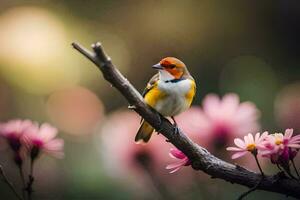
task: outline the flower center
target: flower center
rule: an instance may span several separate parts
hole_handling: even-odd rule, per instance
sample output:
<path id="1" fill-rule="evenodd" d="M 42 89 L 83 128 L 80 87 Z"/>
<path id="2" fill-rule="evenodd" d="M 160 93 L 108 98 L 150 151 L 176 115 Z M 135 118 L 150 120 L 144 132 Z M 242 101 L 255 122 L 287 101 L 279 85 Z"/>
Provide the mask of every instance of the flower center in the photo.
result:
<path id="1" fill-rule="evenodd" d="M 252 151 L 256 148 L 255 144 L 249 144 L 248 146 L 247 144 L 247 149 L 248 151 Z"/>
<path id="2" fill-rule="evenodd" d="M 275 141 L 276 146 L 277 145 L 279 145 L 283 143 L 283 141 L 278 139 Z"/>

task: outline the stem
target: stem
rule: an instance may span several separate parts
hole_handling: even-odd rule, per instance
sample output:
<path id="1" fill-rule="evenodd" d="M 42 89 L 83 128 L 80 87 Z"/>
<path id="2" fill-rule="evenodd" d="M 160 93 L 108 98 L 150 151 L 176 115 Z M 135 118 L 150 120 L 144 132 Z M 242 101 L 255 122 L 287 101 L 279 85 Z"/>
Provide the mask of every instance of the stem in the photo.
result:
<path id="1" fill-rule="evenodd" d="M 291 179 L 293 179 L 297 180 L 297 179 L 290 171 L 290 170 L 283 168 L 285 172 L 289 175 Z"/>
<path id="2" fill-rule="evenodd" d="M 291 159 L 292 164 L 295 171 L 297 175 L 298 179 L 300 179 L 300 176 L 298 171 L 294 162 L 294 159 Z"/>
<path id="3" fill-rule="evenodd" d="M 32 200 L 33 186 L 32 188 L 34 180 L 33 173 L 34 159 L 31 159 L 30 164 L 30 171 L 29 178 L 26 189 L 28 197 L 28 200 Z"/>
<path id="4" fill-rule="evenodd" d="M 13 184 L 9 181 L 3 169 L 2 165 L 0 165 L 0 173 L 3 178 L 4 181 L 9 187 L 15 195 L 19 200 L 24 200 L 18 193 L 15 188 Z"/>
<path id="5" fill-rule="evenodd" d="M 22 169 L 22 165 L 18 165 L 20 164 L 16 165 L 18 166 L 19 171 L 22 183 L 22 193 L 23 199 L 26 199 L 25 188 L 26 190 L 26 184 L 24 174 Z"/>
<path id="6" fill-rule="evenodd" d="M 253 192 L 258 188 L 265 176 L 259 163 L 257 156 L 257 150 L 256 150 L 252 152 L 252 154 L 254 157 L 260 171 L 261 175 L 261 177 L 259 181 L 251 188 L 247 191 L 243 193 L 239 196 L 238 200 L 241 200 L 252 192 Z"/>
<path id="7" fill-rule="evenodd" d="M 260 165 L 257 157 L 257 153 L 255 154 L 253 154 L 256 162 L 260 171 L 262 176 L 264 177 L 265 176 L 262 169 Z"/>
<path id="8" fill-rule="evenodd" d="M 245 197 L 252 192 L 254 192 L 258 187 L 262 181 L 264 177 L 265 176 L 262 176 L 259 182 L 247 191 L 245 193 L 241 194 L 237 200 L 241 200 Z"/>
<path id="9" fill-rule="evenodd" d="M 278 163 L 276 165 L 280 172 L 283 172 L 282 168 L 280 167 Z"/>

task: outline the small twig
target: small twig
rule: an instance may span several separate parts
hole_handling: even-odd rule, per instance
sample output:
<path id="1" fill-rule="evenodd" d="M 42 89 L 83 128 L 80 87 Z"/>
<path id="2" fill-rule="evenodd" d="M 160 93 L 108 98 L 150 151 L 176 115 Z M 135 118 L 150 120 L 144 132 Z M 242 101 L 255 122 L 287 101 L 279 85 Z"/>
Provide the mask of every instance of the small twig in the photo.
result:
<path id="1" fill-rule="evenodd" d="M 247 191 L 243 193 L 239 196 L 238 200 L 241 200 L 248 195 L 256 190 L 262 181 L 265 176 L 258 160 L 257 155 L 257 151 L 256 149 L 253 153 L 252 151 L 252 155 L 254 156 L 256 162 L 261 174 L 261 177 L 260 181 Z"/>
<path id="2" fill-rule="evenodd" d="M 244 193 L 243 193 L 239 196 L 237 200 L 241 200 L 248 195 L 256 190 L 257 190 L 257 189 L 261 183 L 264 178 L 264 176 L 262 176 L 258 183 L 254 185 L 254 186 Z"/>
<path id="3" fill-rule="evenodd" d="M 25 177 L 23 172 L 22 165 L 18 164 L 17 164 L 20 176 L 22 183 L 22 195 L 25 200 L 26 198 L 25 190 L 26 188 L 26 184 Z"/>
<path id="4" fill-rule="evenodd" d="M 298 171 L 294 162 L 294 159 L 291 159 L 292 164 L 295 172 L 296 172 L 298 179 L 300 179 L 300 176 Z"/>
<path id="5" fill-rule="evenodd" d="M 3 169 L 2 165 L 0 165 L 0 174 L 3 178 L 3 180 L 9 187 L 15 195 L 19 200 L 24 200 L 18 193 L 15 188 L 13 184 L 9 181 Z"/>
<path id="6" fill-rule="evenodd" d="M 34 164 L 34 160 L 32 159 L 31 158 L 30 165 L 30 171 L 29 178 L 26 189 L 28 197 L 28 200 L 31 200 L 32 199 L 33 187 L 32 188 L 34 181 L 33 171 L 34 167 L 33 169 Z"/>
<path id="7" fill-rule="evenodd" d="M 277 167 L 280 172 L 284 172 L 283 169 L 278 165 L 280 164 L 276 164 Z"/>
<path id="8" fill-rule="evenodd" d="M 287 173 L 291 179 L 297 180 L 297 178 L 291 173 L 289 163 L 285 164 L 287 165 L 281 165 L 285 173 Z"/>

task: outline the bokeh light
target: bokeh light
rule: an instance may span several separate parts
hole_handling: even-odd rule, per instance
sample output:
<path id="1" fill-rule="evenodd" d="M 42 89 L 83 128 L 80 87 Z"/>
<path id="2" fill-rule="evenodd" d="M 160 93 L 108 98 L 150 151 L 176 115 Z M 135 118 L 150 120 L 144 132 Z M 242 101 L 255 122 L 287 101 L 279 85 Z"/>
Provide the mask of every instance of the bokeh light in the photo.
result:
<path id="1" fill-rule="evenodd" d="M 296 134 L 300 134 L 300 82 L 298 82 L 286 86 L 281 90 L 280 91 L 275 101 L 275 117 L 282 129 L 289 128 L 294 128 L 294 130 Z"/>
<path id="2" fill-rule="evenodd" d="M 78 71 L 75 67 L 71 67 L 69 60 L 65 53 L 69 45 L 67 41 L 67 34 L 63 23 L 51 12 L 41 8 L 40 7 L 14 7 L 6 11 L 0 15 L 0 41 L 1 45 L 0 54 L 0 60 L 1 62 L 0 69 L 8 81 L 28 91 L 28 92 L 45 94 L 55 89 L 60 88 L 64 85 L 74 84 L 79 80 Z"/>
<path id="3" fill-rule="evenodd" d="M 55 92 L 50 95 L 47 101 L 47 112 L 53 123 L 57 126 L 63 131 L 69 134 L 76 135 L 83 135 L 93 133 L 96 126 L 100 124 L 103 117 L 104 112 L 104 108 L 101 101 L 94 93 L 87 89 L 82 87 L 76 86 L 78 87 L 74 87 L 61 90 Z"/>
<path id="4" fill-rule="evenodd" d="M 263 109 L 263 114 L 262 120 L 263 124 L 271 124 L 273 119 L 273 107 L 271 103 L 275 97 L 279 83 L 275 73 L 271 66 L 262 59 L 258 57 L 252 56 L 241 56 L 232 60 L 226 65 L 222 71 L 220 80 L 219 84 L 222 92 L 234 92 L 241 96 L 241 100 L 251 101 L 255 103 L 259 109 Z"/>

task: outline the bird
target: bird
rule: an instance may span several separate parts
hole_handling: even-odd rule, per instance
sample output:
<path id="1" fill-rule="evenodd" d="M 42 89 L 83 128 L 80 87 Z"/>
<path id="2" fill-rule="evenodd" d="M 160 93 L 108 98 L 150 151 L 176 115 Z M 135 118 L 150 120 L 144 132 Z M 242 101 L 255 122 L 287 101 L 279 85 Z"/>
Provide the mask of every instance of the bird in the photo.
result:
<path id="1" fill-rule="evenodd" d="M 174 127 L 178 132 L 178 127 L 176 121 L 174 117 L 179 114 L 186 110 L 190 107 L 194 97 L 196 93 L 196 84 L 194 78 L 190 74 L 185 64 L 180 60 L 174 57 L 165 57 L 158 63 L 151 67 L 158 71 L 150 80 L 147 85 L 142 94 L 145 103 L 165 117 L 172 117 Z M 140 127 L 135 137 L 135 143 L 147 143 L 150 139 L 154 129 L 149 123 L 142 119 Z"/>

